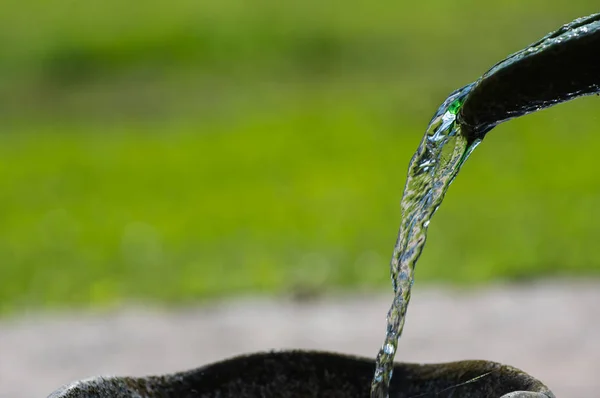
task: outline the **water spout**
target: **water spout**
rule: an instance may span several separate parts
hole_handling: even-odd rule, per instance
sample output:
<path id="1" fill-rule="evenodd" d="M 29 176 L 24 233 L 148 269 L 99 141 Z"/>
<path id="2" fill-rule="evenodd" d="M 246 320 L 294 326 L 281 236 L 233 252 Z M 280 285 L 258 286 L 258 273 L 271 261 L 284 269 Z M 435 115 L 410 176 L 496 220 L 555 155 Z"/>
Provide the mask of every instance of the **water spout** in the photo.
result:
<path id="1" fill-rule="evenodd" d="M 497 64 L 476 81 L 465 101 L 458 116 L 458 121 L 463 127 L 463 132 L 471 142 L 481 138 L 494 127 L 504 121 L 582 96 L 600 93 L 600 13 L 577 19 Z"/>
<path id="2" fill-rule="evenodd" d="M 411 295 L 415 267 L 425 244 L 429 222 L 441 204 L 449 187 L 469 155 L 491 129 L 501 122 L 584 95 L 600 92 L 600 13 L 569 23 L 521 51 L 510 56 L 497 64 L 475 82 L 453 92 L 443 103 L 434 115 L 418 148 L 410 163 L 406 184 L 401 203 L 402 220 L 390 267 L 394 298 L 387 316 L 386 337 L 377 356 L 376 367 L 371 388 L 371 398 L 389 398 L 398 340 L 401 336 Z"/>

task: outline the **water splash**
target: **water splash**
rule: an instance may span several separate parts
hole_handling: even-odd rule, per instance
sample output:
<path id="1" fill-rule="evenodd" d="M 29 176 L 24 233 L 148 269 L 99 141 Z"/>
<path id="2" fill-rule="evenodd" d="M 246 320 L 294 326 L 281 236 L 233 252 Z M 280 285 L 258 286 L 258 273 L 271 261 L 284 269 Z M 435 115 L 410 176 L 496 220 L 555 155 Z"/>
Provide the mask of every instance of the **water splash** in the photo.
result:
<path id="1" fill-rule="evenodd" d="M 403 329 L 407 307 L 410 299 L 415 265 L 424 247 L 427 229 L 431 218 L 440 205 L 447 190 L 463 164 L 480 141 L 470 142 L 461 132 L 461 128 L 456 119 L 459 110 L 473 85 L 471 84 L 453 92 L 444 102 L 431 120 L 424 137 L 410 163 L 407 180 L 401 202 L 402 222 L 391 262 L 391 277 L 395 297 L 387 316 L 387 331 L 384 343 L 377 356 L 376 369 L 371 388 L 371 398 L 387 398 L 393 370 L 393 362 L 397 347 L 397 343 Z"/>

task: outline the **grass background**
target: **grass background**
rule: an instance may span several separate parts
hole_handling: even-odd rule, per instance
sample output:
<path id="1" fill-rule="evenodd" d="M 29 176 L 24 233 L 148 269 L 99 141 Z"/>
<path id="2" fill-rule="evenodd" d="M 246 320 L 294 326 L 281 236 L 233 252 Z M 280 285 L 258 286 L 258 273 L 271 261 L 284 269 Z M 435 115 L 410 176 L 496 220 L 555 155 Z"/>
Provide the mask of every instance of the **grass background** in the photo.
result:
<path id="1" fill-rule="evenodd" d="M 349 0 L 345 2 L 256 0 L 90 1 L 5 0 L 0 18 L 0 313 L 70 306 L 106 306 L 129 300 L 180 303 L 233 294 L 389 289 L 388 262 L 399 225 L 399 203 L 409 161 L 433 112 L 450 91 L 475 79 L 497 61 L 574 18 L 599 11 L 596 0 L 483 2 L 471 0 L 413 2 Z M 600 99 L 591 96 L 516 120 L 494 129 L 467 163 L 431 225 L 428 244 L 417 269 L 417 283 L 432 281 L 472 284 L 502 279 L 525 280 L 546 275 L 599 275 L 600 181 L 597 163 Z"/>

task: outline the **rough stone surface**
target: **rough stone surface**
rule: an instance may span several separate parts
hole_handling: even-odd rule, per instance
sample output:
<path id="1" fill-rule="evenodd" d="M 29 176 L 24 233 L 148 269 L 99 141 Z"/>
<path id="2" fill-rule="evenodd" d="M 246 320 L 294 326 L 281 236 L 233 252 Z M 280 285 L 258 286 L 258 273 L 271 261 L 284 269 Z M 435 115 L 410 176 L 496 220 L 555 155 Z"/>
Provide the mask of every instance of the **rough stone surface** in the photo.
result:
<path id="1" fill-rule="evenodd" d="M 237 357 L 186 372 L 159 377 L 137 378 L 101 378 L 75 383 L 60 389 L 48 398 L 266 398 L 270 397 L 285 398 L 364 398 L 369 396 L 369 387 L 374 368 L 374 360 L 344 355 L 305 351 L 287 351 L 283 352 L 262 353 Z M 516 369 L 487 361 L 464 361 L 452 363 L 430 365 L 396 364 L 390 391 L 390 398 L 409 398 L 434 396 L 438 398 L 450 398 L 459 396 L 463 398 L 555 398 L 542 383 Z"/>
<path id="2" fill-rule="evenodd" d="M 374 357 L 384 337 L 385 317 L 391 298 L 389 294 L 331 297 L 305 302 L 248 298 L 184 309 L 166 310 L 132 307 L 106 313 L 29 314 L 17 318 L 0 320 L 0 398 L 45 397 L 62 384 L 96 375 L 126 375 L 137 376 L 166 373 L 193 368 L 240 354 L 275 349 L 316 349 Z M 397 360 L 408 362 L 444 362 L 468 359 L 486 359 L 508 364 L 524 370 L 548 385 L 558 398 L 588 398 L 598 396 L 600 385 L 597 371 L 600 367 L 600 280 L 590 281 L 557 281 L 516 286 L 502 285 L 467 291 L 416 285 L 403 338 L 398 348 Z"/>

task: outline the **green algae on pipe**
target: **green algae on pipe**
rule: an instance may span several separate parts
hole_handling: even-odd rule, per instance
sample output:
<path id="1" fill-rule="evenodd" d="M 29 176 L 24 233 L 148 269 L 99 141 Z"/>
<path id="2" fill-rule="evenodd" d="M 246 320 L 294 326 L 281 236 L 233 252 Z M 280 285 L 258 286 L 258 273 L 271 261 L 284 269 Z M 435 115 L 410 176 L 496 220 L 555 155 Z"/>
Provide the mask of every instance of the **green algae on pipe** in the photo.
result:
<path id="1" fill-rule="evenodd" d="M 460 124 L 465 127 L 464 132 L 471 141 L 482 139 L 489 130 L 504 121 L 582 96 L 600 92 L 600 13 L 577 19 L 497 64 L 474 83 L 460 111 L 458 119 Z"/>

